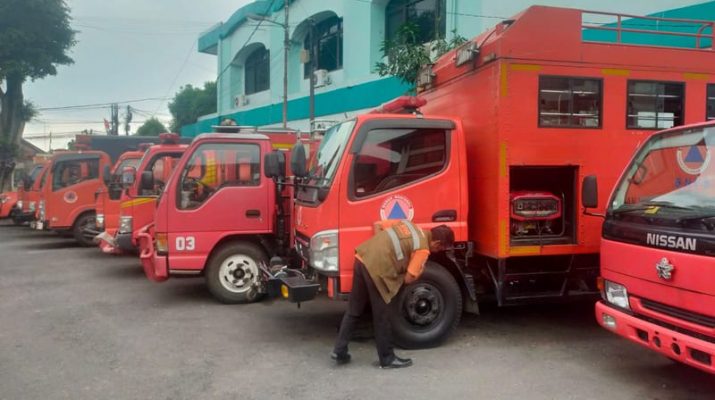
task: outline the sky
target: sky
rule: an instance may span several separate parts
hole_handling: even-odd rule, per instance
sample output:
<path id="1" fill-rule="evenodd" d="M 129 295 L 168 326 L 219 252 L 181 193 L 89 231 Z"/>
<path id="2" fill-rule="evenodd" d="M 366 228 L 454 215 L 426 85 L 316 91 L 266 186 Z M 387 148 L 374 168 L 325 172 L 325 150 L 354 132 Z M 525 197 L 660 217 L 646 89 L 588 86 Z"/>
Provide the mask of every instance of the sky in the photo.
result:
<path id="1" fill-rule="evenodd" d="M 75 64 L 59 67 L 57 75 L 26 83 L 24 87 L 25 97 L 41 109 L 120 102 L 120 134 L 124 134 L 123 119 L 127 104 L 136 109 L 131 126 L 132 133 L 150 116 L 155 116 L 167 126 L 171 118 L 167 106 L 168 102 L 183 84 L 198 86 L 216 78 L 217 61 L 215 56 L 197 52 L 196 45 L 200 34 L 220 22 L 228 20 L 235 11 L 251 0 L 67 0 L 73 20 L 71 25 L 77 32 L 77 43 L 70 52 Z M 93 108 L 81 110 L 74 109 L 44 110 L 25 128 L 24 137 L 45 150 L 49 149 L 50 135 L 52 131 L 52 148 L 62 148 L 82 129 L 104 130 L 104 119 L 110 120 L 109 106 L 98 106 Z"/>

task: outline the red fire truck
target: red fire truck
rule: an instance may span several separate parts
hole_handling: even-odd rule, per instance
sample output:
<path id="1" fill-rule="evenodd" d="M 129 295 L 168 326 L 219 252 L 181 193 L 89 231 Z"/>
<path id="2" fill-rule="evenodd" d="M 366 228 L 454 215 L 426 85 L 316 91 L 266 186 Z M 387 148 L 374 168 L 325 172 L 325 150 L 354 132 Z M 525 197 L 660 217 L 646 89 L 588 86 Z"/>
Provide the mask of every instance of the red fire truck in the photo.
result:
<path id="1" fill-rule="evenodd" d="M 151 144 L 147 143 L 139 146 L 138 151 L 128 151 L 122 154 L 111 170 L 104 170 L 103 177 L 105 185 L 98 190 L 96 194 L 95 208 L 96 212 L 96 233 L 108 235 L 110 237 L 114 237 L 118 228 L 120 204 L 121 194 L 122 194 L 121 173 L 126 167 L 138 167 L 144 152 Z M 116 253 L 110 246 L 106 246 L 104 242 L 100 241 L 100 247 L 104 252 L 111 253 Z"/>
<path id="2" fill-rule="evenodd" d="M 46 171 L 47 160 L 40 160 L 32 169 L 28 175 L 24 178 L 18 188 L 17 194 L 17 198 L 14 209 L 11 216 L 15 225 L 21 225 L 34 220 L 37 207 L 37 203 L 39 195 L 39 187 Z"/>
<path id="3" fill-rule="evenodd" d="M 136 253 L 138 249 L 138 234 L 142 228 L 154 221 L 154 215 L 157 201 L 178 161 L 189 145 L 179 143 L 180 139 L 179 135 L 174 133 L 162 133 L 159 137 L 160 144 L 154 145 L 147 148 L 138 167 L 128 166 L 121 171 L 121 183 L 124 189 L 119 202 L 119 211 L 116 222 L 109 223 L 117 226 L 116 232 L 113 236 L 99 235 L 100 247 L 106 252 Z"/>
<path id="4" fill-rule="evenodd" d="M 224 132 L 232 130 L 239 133 L 211 133 L 198 136 L 178 163 L 176 172 L 171 176 L 158 201 L 153 225 L 144 228 L 139 235 L 142 261 L 147 278 L 156 281 L 166 281 L 170 276 L 203 275 L 212 294 L 219 300 L 226 303 L 248 302 L 257 299 L 265 291 L 260 280 L 262 266 L 267 265 L 269 258 L 286 250 L 290 237 L 283 187 L 263 176 L 262 157 L 275 149 L 288 149 L 296 143 L 297 132 L 284 130 L 256 131 L 255 129 L 222 127 Z"/>
<path id="5" fill-rule="evenodd" d="M 81 246 L 91 246 L 93 242 L 93 236 L 87 233 L 95 226 L 95 193 L 103 184 L 100 174 L 105 165 L 112 165 L 109 156 L 101 151 L 88 151 L 81 150 L 58 153 L 51 158 L 47 172 L 43 178 L 38 205 L 38 219 L 35 224 L 35 228 L 39 230 L 52 230 L 62 233 L 71 234 Z"/>
<path id="6" fill-rule="evenodd" d="M 307 168 L 297 162 L 293 171 L 297 177 L 295 219 L 296 247 L 307 267 L 298 275 L 283 280 L 283 296 L 306 300 L 305 292 L 318 281 L 332 299 L 345 299 L 351 288 L 355 247 L 371 236 L 374 221 L 382 219 L 409 219 L 426 228 L 445 223 L 454 229 L 458 243 L 454 253 L 429 259 L 423 278 L 404 288 L 394 302 L 393 330 L 396 342 L 405 347 L 431 346 L 442 342 L 455 328 L 463 311 L 476 312 L 481 301 L 494 301 L 503 306 L 597 295 L 601 218 L 578 213 L 580 182 L 586 175 L 596 175 L 604 187 L 611 188 L 636 147 L 658 129 L 705 120 L 707 90 L 715 75 L 715 55 L 709 41 L 713 22 L 645 18 L 662 28 L 688 22 L 698 27 L 697 33 L 662 32 L 625 22 L 626 16 L 577 10 L 534 6 L 452 51 L 421 72 L 418 83 L 421 98 L 396 101 L 373 113 L 343 122 L 327 131 L 314 163 Z M 646 46 L 631 38 L 638 33 L 688 39 L 689 47 Z M 611 26 L 590 24 L 594 15 L 619 21 Z M 411 107 L 412 115 L 387 114 Z M 594 31 L 613 35 L 604 43 Z"/>
<path id="7" fill-rule="evenodd" d="M 602 300 L 596 304 L 595 312 L 598 322 L 608 330 L 676 360 L 711 373 L 715 373 L 715 288 L 711 281 L 715 264 L 715 141 L 715 122 L 667 130 L 651 137 L 640 149 L 626 169 L 607 204 L 601 247 Z M 596 177 L 592 177 L 584 185 L 583 203 L 585 207 L 595 207 L 597 203 Z"/>

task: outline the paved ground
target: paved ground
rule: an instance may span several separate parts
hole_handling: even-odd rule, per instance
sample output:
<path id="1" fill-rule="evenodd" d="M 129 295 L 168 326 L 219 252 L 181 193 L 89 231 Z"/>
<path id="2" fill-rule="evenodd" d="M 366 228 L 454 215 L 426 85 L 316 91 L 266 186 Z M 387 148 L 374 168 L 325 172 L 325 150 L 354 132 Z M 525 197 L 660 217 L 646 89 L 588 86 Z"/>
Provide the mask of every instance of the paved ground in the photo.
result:
<path id="1" fill-rule="evenodd" d="M 104 256 L 96 249 L 82 249 L 55 235 L 4 225 L 0 227 L 0 399 L 345 399 L 599 399 L 712 399 L 715 392 L 715 377 L 684 367 L 609 334 L 594 323 L 590 303 L 557 308 L 544 306 L 514 309 L 488 309 L 481 317 L 466 316 L 455 336 L 442 348 L 398 353 L 415 359 L 415 366 L 404 370 L 383 371 L 374 367 L 374 348 L 371 340 L 352 344 L 353 363 L 342 368 L 330 364 L 328 357 L 344 304 L 322 300 L 303 305 L 302 310 L 283 302 L 233 306 L 215 304 L 199 279 L 182 279 L 160 284 L 148 282 L 134 258 Z"/>

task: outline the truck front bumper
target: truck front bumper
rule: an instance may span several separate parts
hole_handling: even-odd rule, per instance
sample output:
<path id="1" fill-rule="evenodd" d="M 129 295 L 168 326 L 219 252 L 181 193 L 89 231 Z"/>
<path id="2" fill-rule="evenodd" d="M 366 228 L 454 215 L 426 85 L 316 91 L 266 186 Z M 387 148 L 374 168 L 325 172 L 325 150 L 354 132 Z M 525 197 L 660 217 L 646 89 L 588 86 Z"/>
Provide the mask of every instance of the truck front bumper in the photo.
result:
<path id="1" fill-rule="evenodd" d="M 695 337 L 648 321 L 607 305 L 602 301 L 598 301 L 595 306 L 595 315 L 599 324 L 610 331 L 662 354 L 670 358 L 715 375 L 715 344 Z"/>
<path id="2" fill-rule="evenodd" d="M 99 247 L 103 253 L 108 254 L 121 254 L 121 252 L 116 245 L 115 234 L 114 230 L 106 230 L 94 238 L 95 242 L 97 242 Z"/>
<path id="3" fill-rule="evenodd" d="M 150 230 L 143 230 L 138 233 L 138 243 L 140 250 L 139 256 L 146 276 L 150 280 L 157 282 L 161 282 L 167 280 L 169 276 L 167 256 L 159 255 L 155 251 L 153 238 L 149 231 Z"/>

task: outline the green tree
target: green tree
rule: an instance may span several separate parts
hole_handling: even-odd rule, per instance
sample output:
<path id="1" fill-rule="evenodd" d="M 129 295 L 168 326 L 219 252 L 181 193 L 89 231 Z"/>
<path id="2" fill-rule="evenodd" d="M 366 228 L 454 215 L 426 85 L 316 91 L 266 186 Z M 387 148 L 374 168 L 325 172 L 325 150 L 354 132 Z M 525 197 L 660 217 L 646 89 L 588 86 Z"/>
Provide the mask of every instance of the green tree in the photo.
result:
<path id="1" fill-rule="evenodd" d="M 140 128 L 138 128 L 135 134 L 137 136 L 157 136 L 161 133 L 168 132 L 166 127 L 156 118 L 152 117 L 145 122 Z"/>
<path id="2" fill-rule="evenodd" d="M 174 132 L 179 132 L 181 127 L 196 122 L 200 116 L 208 114 L 215 113 L 217 109 L 217 95 L 215 82 L 206 82 L 202 88 L 192 86 L 191 84 L 181 87 L 168 106 L 173 118 L 170 128 Z"/>
<path id="3" fill-rule="evenodd" d="M 452 39 L 440 38 L 426 44 L 421 42 L 419 25 L 408 21 L 399 28 L 393 40 L 385 40 L 381 46 L 381 50 L 386 61 L 376 63 L 375 68 L 380 77 L 390 75 L 398 77 L 402 81 L 410 86 L 412 91 L 415 90 L 417 78 L 422 67 L 435 62 L 438 58 L 467 41 L 468 40 L 452 30 Z"/>
<path id="4" fill-rule="evenodd" d="M 75 43 L 75 31 L 70 28 L 70 10 L 64 0 L 1 0 L 0 5 L 0 166 L 6 166 L 0 169 L 0 192 L 9 184 L 13 165 L 12 161 L 17 152 L 25 125 L 35 114 L 35 110 L 31 103 L 25 101 L 23 93 L 23 84 L 28 80 L 41 79 L 49 75 L 56 75 L 58 65 L 68 65 L 74 61 L 66 54 Z"/>

